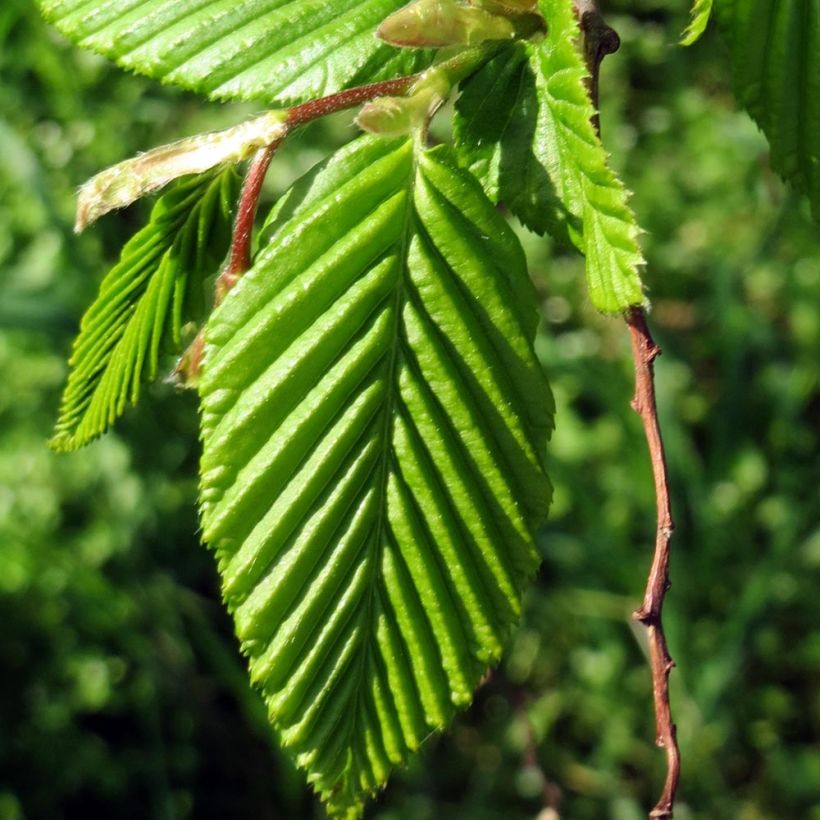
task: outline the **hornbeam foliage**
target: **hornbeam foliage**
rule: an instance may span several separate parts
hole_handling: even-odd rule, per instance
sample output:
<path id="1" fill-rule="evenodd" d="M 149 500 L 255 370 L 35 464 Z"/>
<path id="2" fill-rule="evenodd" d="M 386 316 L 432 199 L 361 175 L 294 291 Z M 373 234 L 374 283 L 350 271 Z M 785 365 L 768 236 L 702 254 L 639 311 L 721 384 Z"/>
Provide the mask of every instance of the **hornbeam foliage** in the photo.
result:
<path id="1" fill-rule="evenodd" d="M 180 348 L 185 323 L 202 315 L 205 298 L 205 281 L 216 269 L 227 249 L 231 209 L 237 190 L 235 173 L 230 169 L 218 173 L 187 178 L 157 201 L 148 224 L 125 245 L 118 263 L 103 280 L 97 297 L 84 316 L 70 359 L 71 368 L 51 446 L 59 451 L 79 448 L 104 432 L 125 409 L 128 403 L 136 404 L 143 383 L 156 378 L 161 353 Z"/>
<path id="2" fill-rule="evenodd" d="M 179 0 L 38 0 L 47 18 L 71 40 L 116 61 L 119 65 L 167 82 L 221 99 L 259 100 L 271 105 L 291 104 L 334 93 L 346 87 L 411 72 L 430 62 L 430 53 L 395 49 L 374 38 L 375 27 L 405 2 L 401 0 Z"/>
<path id="3" fill-rule="evenodd" d="M 809 196 L 815 219 L 820 220 L 820 2 L 816 0 L 717 0 L 716 15 L 721 30 L 729 43 L 737 95 L 766 135 L 771 146 L 771 162 L 776 171 Z"/>
<path id="4" fill-rule="evenodd" d="M 499 56 L 468 82 L 458 105 L 455 140 L 468 165 L 482 180 L 491 198 L 504 201 L 525 224 L 540 233 L 548 231 L 561 240 L 569 239 L 586 256 L 586 272 L 591 302 L 604 313 L 616 313 L 645 302 L 639 272 L 644 262 L 638 242 L 639 230 L 628 204 L 627 191 L 608 165 L 606 153 L 591 123 L 593 108 L 585 87 L 586 67 L 576 45 L 580 35 L 571 0 L 540 0 L 549 31 L 541 42 L 529 43 Z"/>
<path id="5" fill-rule="evenodd" d="M 238 193 L 232 168 L 180 179 L 157 202 L 148 225 L 128 243 L 81 324 L 53 446 L 72 450 L 101 434 L 159 371 L 161 353 L 180 346 L 186 321 L 204 319 L 205 329 L 185 359 L 200 376 L 202 458 L 200 501 L 204 537 L 216 554 L 227 606 L 273 726 L 333 815 L 356 817 L 397 766 L 468 703 L 487 669 L 497 662 L 521 611 L 523 591 L 539 564 L 535 545 L 552 493 L 543 465 L 554 412 L 550 392 L 533 350 L 538 305 L 521 247 L 497 207 L 500 203 L 537 234 L 549 233 L 584 253 L 590 302 L 614 315 L 645 302 L 638 226 L 594 126 L 582 37 L 571 0 L 422 0 L 400 10 L 404 0 L 39 0 L 47 16 L 69 38 L 138 72 L 215 97 L 259 100 L 280 109 L 218 134 L 194 136 L 117 165 L 82 188 L 80 226 L 187 173 L 236 163 L 318 116 L 363 102 L 356 121 L 373 134 L 356 139 L 292 186 L 255 235 L 250 225 L 266 164 L 255 163 L 234 230 L 232 260 L 250 259 L 250 270 L 219 277 L 221 303 L 205 318 L 201 306 L 215 301 L 204 293 L 228 248 L 228 226 Z M 773 166 L 809 195 L 820 214 L 820 0 L 695 0 L 685 42 L 697 39 L 713 10 L 729 43 L 739 96 L 771 140 Z M 429 121 L 458 89 L 452 147 L 426 148 Z M 448 44 L 442 55 L 412 45 Z M 394 83 L 335 92 L 385 79 Z"/>
<path id="6" fill-rule="evenodd" d="M 553 422 L 550 393 L 532 349 L 537 316 L 521 247 L 474 179 L 456 167 L 447 150 L 425 151 L 411 141 L 367 137 L 343 150 L 290 197 L 272 237 L 252 269 L 208 322 L 202 380 L 202 516 L 205 539 L 216 551 L 225 593 L 253 678 L 264 694 L 274 726 L 334 813 L 355 815 L 363 795 L 382 786 L 390 770 L 469 702 L 481 677 L 498 658 L 521 609 L 521 592 L 538 565 L 534 539 L 549 504 L 550 487 L 543 470 L 544 447 Z"/>
<path id="7" fill-rule="evenodd" d="M 712 14 L 713 4 L 713 0 L 695 0 L 694 4 L 691 11 L 691 18 L 688 26 L 681 39 L 681 44 L 686 46 L 693 45 L 702 35 L 706 29 Z"/>

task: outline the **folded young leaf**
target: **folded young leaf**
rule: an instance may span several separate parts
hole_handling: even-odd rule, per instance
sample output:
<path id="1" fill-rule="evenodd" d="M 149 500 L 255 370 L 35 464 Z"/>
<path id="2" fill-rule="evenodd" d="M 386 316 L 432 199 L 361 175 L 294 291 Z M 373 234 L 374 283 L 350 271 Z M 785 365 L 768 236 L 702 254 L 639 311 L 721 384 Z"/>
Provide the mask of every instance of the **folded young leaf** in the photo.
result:
<path id="1" fill-rule="evenodd" d="M 538 233 L 549 232 L 560 241 L 571 241 L 586 257 L 586 271 L 591 302 L 604 313 L 616 313 L 645 302 L 639 271 L 644 262 L 638 242 L 639 228 L 629 207 L 627 190 L 609 166 L 607 155 L 591 123 L 594 111 L 585 86 L 586 69 L 578 45 L 580 35 L 571 0 L 541 0 L 541 10 L 547 22 L 547 34 L 541 42 L 525 44 L 493 60 L 467 82 L 457 108 L 455 135 L 458 152 L 495 201 L 502 200 L 523 223 Z"/>
<path id="2" fill-rule="evenodd" d="M 431 62 L 431 51 L 399 50 L 376 39 L 375 28 L 392 12 L 404 4 L 405 0 L 257 0 L 250 2 L 222 0 L 38 0 L 46 17 L 72 41 L 112 59 L 122 66 L 146 75 L 220 99 L 260 100 L 269 105 L 290 105 L 334 93 L 344 88 L 419 70 Z"/>
<path id="3" fill-rule="evenodd" d="M 814 217 L 820 221 L 820 3 L 814 0 L 719 0 L 715 5 L 716 17 L 720 29 L 730 46 L 735 88 L 739 99 L 759 125 L 770 141 L 772 167 L 809 197 Z"/>
<path id="4" fill-rule="evenodd" d="M 694 4 L 691 11 L 691 17 L 690 22 L 681 39 L 681 44 L 685 46 L 691 46 L 701 37 L 707 26 L 711 17 L 713 5 L 713 0 L 694 0 Z"/>
<path id="5" fill-rule="evenodd" d="M 263 691 L 273 725 L 333 814 L 358 817 L 364 797 L 381 787 L 392 769 L 469 702 L 486 668 L 496 662 L 520 611 L 522 591 L 538 565 L 534 536 L 545 517 L 551 493 L 542 462 L 552 423 L 552 399 L 532 347 L 537 317 L 534 295 L 518 240 L 469 174 L 458 169 L 446 149 L 423 150 L 412 140 L 365 137 L 345 148 L 287 197 L 265 231 L 270 240 L 249 272 L 208 320 L 201 386 L 202 404 L 201 512 L 205 539 L 216 551 L 225 595 L 255 683 Z"/>
<path id="6" fill-rule="evenodd" d="M 156 202 L 148 224 L 124 246 L 119 263 L 104 277 L 97 297 L 83 317 L 69 364 L 71 369 L 51 447 L 62 452 L 77 449 L 103 433 L 130 403 L 136 404 L 142 384 L 156 377 L 161 352 L 179 347 L 184 323 L 201 314 L 205 298 L 204 280 L 215 272 L 229 245 L 231 210 L 238 191 L 238 180 L 232 169 L 182 180 Z"/>

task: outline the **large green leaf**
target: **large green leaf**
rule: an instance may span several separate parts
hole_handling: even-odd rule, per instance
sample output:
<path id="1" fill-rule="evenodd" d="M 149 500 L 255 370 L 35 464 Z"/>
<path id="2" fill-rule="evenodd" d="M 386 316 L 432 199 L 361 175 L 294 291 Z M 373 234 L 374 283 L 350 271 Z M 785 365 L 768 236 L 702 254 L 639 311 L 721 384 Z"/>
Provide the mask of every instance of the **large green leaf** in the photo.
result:
<path id="1" fill-rule="evenodd" d="M 124 410 L 127 404 L 137 402 L 142 384 L 156 377 L 161 352 L 180 346 L 183 324 L 203 310 L 205 277 L 214 273 L 228 246 L 231 208 L 237 191 L 236 177 L 232 169 L 184 179 L 155 203 L 149 223 L 124 246 L 119 263 L 104 277 L 97 297 L 83 317 L 70 361 L 71 371 L 63 396 L 52 447 L 64 451 L 76 449 L 103 433 Z"/>
<path id="2" fill-rule="evenodd" d="M 538 564 L 533 538 L 546 513 L 551 491 L 543 469 L 544 448 L 552 423 L 552 399 L 531 345 L 537 319 L 534 296 L 518 241 L 472 177 L 456 167 L 446 150 L 423 151 L 411 141 L 365 137 L 347 147 L 285 199 L 270 227 L 272 236 L 253 267 L 208 322 L 202 381 L 202 520 L 205 539 L 217 552 L 224 593 L 254 680 L 264 694 L 273 724 L 333 813 L 357 816 L 363 796 L 383 784 L 390 770 L 469 702 L 482 675 L 497 659 L 520 610 L 522 591 Z"/>
<path id="3" fill-rule="evenodd" d="M 502 200 L 529 227 L 540 233 L 547 231 L 560 240 L 573 242 L 585 256 L 590 299 L 604 313 L 616 313 L 645 301 L 639 272 L 644 260 L 637 240 L 640 232 L 628 204 L 628 193 L 608 164 L 608 157 L 591 122 L 594 110 L 585 86 L 586 70 L 579 46 L 579 31 L 571 0 L 541 0 L 540 6 L 549 30 L 541 42 L 528 43 L 490 62 L 465 84 L 464 93 L 458 104 L 455 132 L 460 157 L 483 182 L 486 192 L 495 200 Z"/>
<path id="4" fill-rule="evenodd" d="M 741 102 L 749 111 L 770 141 L 772 167 L 810 197 L 814 217 L 820 219 L 820 0 L 717 0 L 715 9 L 719 27 L 729 43 L 736 91 Z"/>
<path id="5" fill-rule="evenodd" d="M 381 21 L 403 4 L 405 0 L 39 0 L 46 16 L 71 40 L 117 61 L 121 65 L 159 79 L 218 98 L 258 99 L 272 105 L 292 104 L 333 93 L 345 87 L 410 72 L 429 62 L 431 53 L 397 49 L 376 39 L 375 30 Z"/>

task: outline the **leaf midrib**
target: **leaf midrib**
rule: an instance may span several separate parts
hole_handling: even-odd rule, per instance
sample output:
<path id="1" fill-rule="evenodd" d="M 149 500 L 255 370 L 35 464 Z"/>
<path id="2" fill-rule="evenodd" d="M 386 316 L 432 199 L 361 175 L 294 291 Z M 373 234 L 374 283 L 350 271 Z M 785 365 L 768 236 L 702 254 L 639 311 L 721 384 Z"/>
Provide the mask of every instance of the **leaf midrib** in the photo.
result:
<path id="1" fill-rule="evenodd" d="M 396 376 L 401 355 L 401 341 L 402 307 L 405 297 L 405 290 L 410 244 L 413 233 L 415 184 L 417 179 L 419 145 L 417 141 L 413 146 L 407 189 L 407 197 L 405 217 L 398 257 L 399 270 L 394 299 L 394 325 L 386 377 L 387 393 L 382 411 L 384 416 L 379 474 L 379 500 L 377 506 L 377 517 L 373 537 L 373 556 L 367 588 L 367 599 L 363 608 L 363 633 L 359 664 L 356 676 L 359 680 L 364 679 L 375 633 L 373 623 L 373 605 L 377 590 L 377 572 L 379 567 L 385 530 L 389 525 L 387 514 L 387 492 L 394 422 L 394 416 L 398 387 Z M 363 688 L 360 684 L 356 688 L 355 703 L 349 714 L 348 735 L 353 734 L 357 720 L 362 710 L 361 700 Z"/>

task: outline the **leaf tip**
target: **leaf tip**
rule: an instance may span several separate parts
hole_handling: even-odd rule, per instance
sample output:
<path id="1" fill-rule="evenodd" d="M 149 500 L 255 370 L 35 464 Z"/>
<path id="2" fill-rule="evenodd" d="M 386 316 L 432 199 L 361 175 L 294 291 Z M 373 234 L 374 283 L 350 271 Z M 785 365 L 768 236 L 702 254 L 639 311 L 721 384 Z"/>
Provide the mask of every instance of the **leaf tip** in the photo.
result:
<path id="1" fill-rule="evenodd" d="M 76 434 L 69 433 L 65 430 L 58 429 L 48 441 L 47 445 L 52 452 L 60 454 L 68 454 L 76 451 L 80 449 L 92 439 L 79 439 Z"/>

